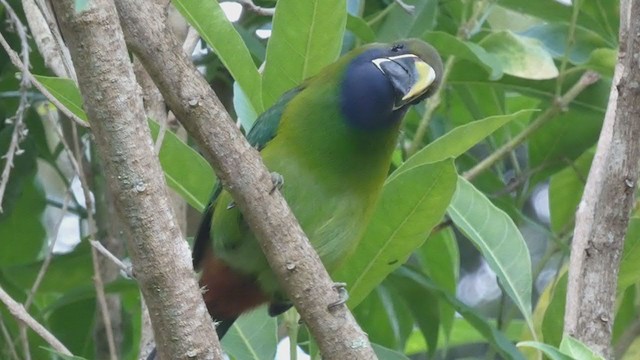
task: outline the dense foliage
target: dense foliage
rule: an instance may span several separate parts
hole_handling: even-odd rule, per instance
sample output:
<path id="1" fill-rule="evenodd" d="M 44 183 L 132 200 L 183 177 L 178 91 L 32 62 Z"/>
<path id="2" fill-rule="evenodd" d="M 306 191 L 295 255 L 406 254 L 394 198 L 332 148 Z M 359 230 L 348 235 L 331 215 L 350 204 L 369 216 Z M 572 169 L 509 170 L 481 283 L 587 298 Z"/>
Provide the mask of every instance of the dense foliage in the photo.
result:
<path id="1" fill-rule="evenodd" d="M 522 359 L 542 348 L 550 358 L 590 358 L 580 344 L 562 334 L 567 259 L 575 217 L 605 111 L 618 48 L 619 9 L 616 0 L 575 1 L 571 6 L 552 0 L 407 0 L 410 10 L 393 0 L 284 0 L 257 2 L 261 7 L 276 7 L 273 18 L 245 9 L 237 23 L 229 22 L 217 1 L 173 0 L 173 4 L 206 41 L 194 59 L 244 130 L 279 96 L 357 44 L 419 36 L 436 47 L 446 64 L 443 86 L 433 98 L 409 112 L 380 204 L 356 253 L 332 277 L 347 282 L 350 294 L 349 304 L 382 359 L 430 358 L 443 359 L 498 355 L 503 358 Z M 4 51 L 0 56 L 0 113 L 5 120 L 14 117 L 23 99 L 31 106 L 25 111 L 25 128 L 4 195 L 0 217 L 0 286 L 19 302 L 29 301 L 29 312 L 77 355 L 92 359 L 95 349 L 96 299 L 85 202 L 62 139 L 69 133 L 69 120 L 56 121 L 56 111 L 34 88 L 21 92 L 20 79 Z M 202 211 L 215 180 L 212 170 L 194 149 L 170 131 L 165 134 L 159 155 L 168 184 L 195 210 Z M 238 322 L 223 342 L 226 351 L 236 359 L 272 359 L 275 353 L 277 321 L 258 311 Z M 614 344 L 630 329 L 637 314 L 636 284 L 640 271 L 640 218 L 632 217 L 618 283 L 619 304 L 614 330 Z M 106 285 L 106 291 L 122 298 L 121 358 L 133 359 L 137 357 L 141 326 L 140 297 L 134 281 L 122 277 Z M 31 71 L 72 112 L 84 119 L 80 94 L 72 81 L 53 77 L 31 40 Z M 22 354 L 18 322 L 0 305 L 0 358 Z M 90 137 L 85 129 L 77 130 L 88 164 L 95 199 L 104 200 L 98 162 L 92 154 Z M 8 153 L 16 120 L 0 123 L 0 154 Z M 29 332 L 28 343 L 34 358 L 50 356 L 42 339 Z M 20 38 L 4 23 L 1 32 L 15 50 L 21 49 Z M 256 30 L 272 29 L 269 40 L 258 37 Z M 584 73 L 600 76 L 594 84 L 585 82 Z M 302 330 L 298 340 L 305 349 L 311 349 Z M 161 128 L 151 119 L 149 123 L 155 137 Z M 44 275 L 33 294 L 34 283 L 42 268 Z M 290 313 L 283 321 L 298 326 Z M 18 11 L 19 1 L 8 1 Z M 632 346 L 626 356 L 634 358 Z"/>

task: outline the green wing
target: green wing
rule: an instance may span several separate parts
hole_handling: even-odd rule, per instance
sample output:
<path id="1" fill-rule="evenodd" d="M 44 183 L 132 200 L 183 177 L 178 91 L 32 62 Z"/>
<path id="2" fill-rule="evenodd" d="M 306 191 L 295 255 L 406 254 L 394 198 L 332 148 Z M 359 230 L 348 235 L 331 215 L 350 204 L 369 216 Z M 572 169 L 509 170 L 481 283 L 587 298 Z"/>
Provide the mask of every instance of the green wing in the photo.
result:
<path id="1" fill-rule="evenodd" d="M 281 96 L 279 100 L 274 105 L 259 116 L 246 137 L 249 143 L 260 151 L 276 136 L 278 127 L 283 113 L 287 105 L 303 88 L 302 86 L 290 90 Z M 210 245 L 210 234 L 212 219 L 217 200 L 223 189 L 221 182 L 218 180 L 215 185 L 213 191 L 212 196 L 206 208 L 196 235 L 192 253 L 193 261 L 193 266 L 197 271 L 206 250 Z"/>
<path id="2" fill-rule="evenodd" d="M 287 104 L 304 88 L 301 87 L 297 87 L 283 94 L 275 104 L 260 115 L 247 135 L 247 139 L 249 143 L 260 151 L 266 146 L 268 142 L 276 136 L 280 121 Z"/>

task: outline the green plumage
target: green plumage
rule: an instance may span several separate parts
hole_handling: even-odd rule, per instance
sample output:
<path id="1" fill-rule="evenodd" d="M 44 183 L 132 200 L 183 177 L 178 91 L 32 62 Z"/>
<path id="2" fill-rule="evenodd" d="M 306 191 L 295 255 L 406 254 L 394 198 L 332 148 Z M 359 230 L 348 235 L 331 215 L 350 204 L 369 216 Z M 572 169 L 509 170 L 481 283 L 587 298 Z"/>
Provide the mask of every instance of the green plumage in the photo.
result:
<path id="1" fill-rule="evenodd" d="M 277 172 L 285 179 L 281 191 L 328 270 L 336 269 L 357 245 L 370 219 L 390 166 L 390 159 L 396 144 L 402 117 L 409 104 L 420 101 L 437 87 L 442 67 L 439 57 L 432 48 L 417 39 L 395 44 L 374 44 L 354 50 L 297 88 L 285 93 L 275 105 L 260 116 L 247 136 L 249 142 L 260 150 L 265 164 L 270 171 Z M 254 236 L 244 221 L 240 210 L 232 204 L 232 197 L 218 185 L 202 226 L 194 250 L 194 262 L 199 265 L 207 239 L 215 257 L 237 272 L 253 279 L 272 304 L 286 300 Z M 378 67 L 370 60 L 406 53 L 415 55 L 434 69 L 435 79 L 431 79 L 419 94 L 408 99 L 402 108 L 391 108 L 399 101 L 400 91 L 392 86 L 384 69 L 392 65 L 409 86 L 418 81 L 412 67 L 405 64 L 399 67 L 395 61 Z M 346 114 L 365 114 L 368 109 L 384 109 L 375 112 L 380 124 L 369 126 L 355 121 Z M 372 93 L 350 94 L 345 91 L 361 86 Z M 390 105 L 385 108 L 383 103 L 388 100 Z"/>

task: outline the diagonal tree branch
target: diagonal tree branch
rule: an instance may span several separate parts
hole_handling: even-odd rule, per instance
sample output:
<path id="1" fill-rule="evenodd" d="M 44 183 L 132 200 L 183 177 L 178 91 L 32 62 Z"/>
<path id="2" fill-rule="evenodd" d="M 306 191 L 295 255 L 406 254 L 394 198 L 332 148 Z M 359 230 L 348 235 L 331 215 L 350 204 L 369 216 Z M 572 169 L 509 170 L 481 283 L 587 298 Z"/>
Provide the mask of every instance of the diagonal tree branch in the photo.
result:
<path id="1" fill-rule="evenodd" d="M 35 332 L 55 350 L 62 354 L 72 356 L 71 352 L 52 334 L 32 317 L 21 304 L 17 302 L 8 295 L 2 287 L 0 287 L 0 303 L 3 303 L 14 317 L 25 324 Z"/>
<path id="2" fill-rule="evenodd" d="M 324 359 L 373 359 L 375 356 L 367 338 L 345 306 L 328 309 L 328 305 L 337 301 L 339 296 L 333 288 L 333 283 L 280 193 L 272 190 L 273 186 L 270 174 L 263 164 L 256 150 L 249 145 L 222 106 L 206 81 L 193 65 L 163 20 L 164 6 L 141 1 L 115 0 L 119 15 L 128 45 L 154 80 L 172 111 L 201 148 L 222 182 L 244 214 L 245 219 L 257 237 L 264 252 L 281 285 L 292 300 L 317 341 Z"/>
<path id="3" fill-rule="evenodd" d="M 570 261 L 564 331 L 580 340 L 607 358 L 611 358 L 611 341 L 618 270 L 630 213 L 634 202 L 640 168 L 640 118 L 640 61 L 640 0 L 626 0 L 621 2 L 620 51 L 611 90 L 609 103 L 597 148 L 577 214 Z"/>
<path id="4" fill-rule="evenodd" d="M 115 209 L 124 227 L 135 274 L 150 311 L 159 351 L 167 359 L 223 359 L 214 329 L 201 298 L 199 288 L 193 273 L 188 246 L 177 225 L 167 194 L 166 186 L 159 162 L 154 153 L 141 98 L 113 3 L 109 0 L 96 0 L 84 3 L 82 8 L 76 9 L 74 0 L 53 1 L 53 3 L 73 60 L 86 111 L 91 123 L 97 151 L 104 165 L 105 178 L 114 198 Z"/>

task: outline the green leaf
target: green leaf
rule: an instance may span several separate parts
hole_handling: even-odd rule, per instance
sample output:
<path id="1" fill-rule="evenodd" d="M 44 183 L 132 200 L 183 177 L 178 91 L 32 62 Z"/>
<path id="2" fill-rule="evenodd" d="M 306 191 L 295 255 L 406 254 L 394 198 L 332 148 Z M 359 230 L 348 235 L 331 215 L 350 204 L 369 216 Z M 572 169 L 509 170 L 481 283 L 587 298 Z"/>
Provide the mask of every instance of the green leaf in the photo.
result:
<path id="1" fill-rule="evenodd" d="M 429 279 L 415 271 L 407 267 L 401 267 L 390 276 L 395 277 L 403 277 L 414 281 L 415 285 L 425 287 L 437 294 L 440 298 L 446 301 L 470 324 L 487 340 L 493 349 L 494 349 L 506 359 L 519 360 L 524 360 L 523 356 L 506 336 L 503 332 L 499 331 L 492 323 L 473 309 L 457 299 L 454 295 L 439 287 Z"/>
<path id="2" fill-rule="evenodd" d="M 555 347 L 547 344 L 533 341 L 522 341 L 517 344 L 518 347 L 528 347 L 536 349 L 541 351 L 551 360 L 573 360 L 574 358 L 568 356 L 563 353 Z"/>
<path id="3" fill-rule="evenodd" d="M 428 353 L 430 357 L 434 355 L 436 350 L 440 333 L 440 304 L 446 302 L 438 300 L 440 298 L 429 289 L 419 286 L 415 286 L 414 282 L 404 277 L 390 277 L 383 283 L 395 290 L 395 293 L 399 295 L 411 313 L 416 324 L 421 331 L 428 345 Z M 447 307 L 451 310 L 451 321 L 456 311 L 450 306 Z"/>
<path id="4" fill-rule="evenodd" d="M 578 24 L 584 21 L 592 21 L 598 24 L 600 27 L 584 26 L 587 28 L 596 30 L 606 38 L 614 45 L 610 46 L 615 49 L 618 38 L 618 31 L 620 23 L 620 1 L 602 0 L 591 0 L 589 1 L 580 1 L 581 12 L 578 18 Z"/>
<path id="5" fill-rule="evenodd" d="M 438 1 L 434 0 L 406 0 L 405 3 L 416 7 L 409 13 L 396 3 L 389 4 L 394 7 L 385 18 L 378 31 L 377 40 L 384 42 L 390 42 L 411 37 L 419 37 L 426 31 L 433 29 L 436 23 L 436 17 L 438 13 Z"/>
<path id="6" fill-rule="evenodd" d="M 499 79 L 502 75 L 502 66 L 498 58 L 494 55 L 488 52 L 480 46 L 472 42 L 462 40 L 448 33 L 440 31 L 433 31 L 425 33 L 422 38 L 437 49 L 441 56 L 455 56 L 460 59 L 464 59 L 480 65 L 490 76 L 488 77 L 493 80 Z"/>
<path id="7" fill-rule="evenodd" d="M 169 186 L 181 195 L 193 207 L 201 211 L 206 205 L 215 181 L 214 173 L 202 156 L 186 144 L 170 131 L 165 131 L 162 146 L 160 150 L 159 159 Z M 78 88 L 72 80 L 61 78 L 51 78 L 36 76 L 55 97 L 82 119 L 86 119 L 86 115 L 82 109 L 82 98 Z M 159 126 L 154 120 L 147 120 L 154 138 L 157 136 Z"/>
<path id="8" fill-rule="evenodd" d="M 539 40 L 519 35 L 509 31 L 499 31 L 491 34 L 484 38 L 480 44 L 486 51 L 496 56 L 502 67 L 504 73 L 522 78 L 539 80 L 542 79 L 550 79 L 558 76 L 558 70 L 555 65 L 551 56 L 545 49 L 543 45 Z"/>
<path id="9" fill-rule="evenodd" d="M 215 183 L 215 174 L 206 160 L 197 152 L 186 144 L 171 131 L 167 130 L 164 134 L 162 143 L 159 154 L 159 159 L 169 186 L 179 194 L 193 207 L 197 210 L 202 212 L 207 204 Z M 149 124 L 154 142 L 160 130 L 160 125 L 150 119 Z"/>
<path id="10" fill-rule="evenodd" d="M 533 329 L 533 324 L 531 316 L 531 297 L 532 285 L 531 262 L 528 248 L 519 230 L 507 214 L 492 204 L 486 196 L 465 179 L 459 177 L 456 192 L 449 207 L 448 213 L 454 223 L 472 242 L 479 250 L 490 267 L 495 272 L 502 287 L 522 313 L 530 328 Z"/>
<path id="11" fill-rule="evenodd" d="M 582 197 L 583 191 L 595 151 L 594 147 L 584 153 L 573 163 L 551 177 L 549 187 L 549 203 L 551 228 L 555 233 L 571 230 L 577 208 Z"/>
<path id="12" fill-rule="evenodd" d="M 563 331 L 566 299 L 568 275 L 567 271 L 563 271 L 555 277 L 558 279 L 548 285 L 549 289 L 552 293 L 550 300 L 544 314 L 541 327 L 543 338 L 547 344 L 554 346 L 559 346 L 562 339 Z"/>
<path id="13" fill-rule="evenodd" d="M 92 277 L 93 273 L 93 267 L 89 250 L 89 244 L 85 241 L 76 246 L 72 252 L 62 255 L 55 255 L 52 259 L 39 287 L 38 294 L 48 292 L 57 293 L 69 291 L 74 288 L 87 285 L 93 285 Z M 18 286 L 25 289 L 29 289 L 35 280 L 42 266 L 43 261 L 39 261 L 26 265 L 13 266 L 6 268 L 3 272 L 5 276 Z"/>
<path id="14" fill-rule="evenodd" d="M 522 33 L 522 35 L 540 40 L 553 57 L 558 58 L 563 58 L 566 51 L 567 41 L 570 25 L 566 23 L 545 23 L 533 27 Z M 592 30 L 577 25 L 574 30 L 573 40 L 568 53 L 568 60 L 574 64 L 585 64 L 593 51 L 599 48 L 606 48 L 611 45 L 597 33 Z"/>
<path id="15" fill-rule="evenodd" d="M 277 323 L 275 318 L 268 316 L 265 307 L 260 307 L 238 318 L 230 329 L 227 335 L 223 338 L 222 343 L 225 352 L 236 359 L 259 360 L 270 360 L 274 359 L 278 342 L 277 333 Z"/>
<path id="16" fill-rule="evenodd" d="M 463 345 L 481 343 L 485 341 L 485 337 L 477 330 L 464 318 L 460 317 L 456 317 L 453 322 L 452 332 L 449 340 L 439 337 L 438 349 L 447 349 L 458 346 Z M 407 346 L 404 352 L 408 355 L 412 355 L 420 353 L 425 353 L 427 350 L 426 343 L 419 330 L 414 330 L 407 342 Z M 521 337 L 526 325 L 522 320 L 514 319 L 509 322 L 503 335 L 514 342 Z M 489 327 L 496 328 L 496 324 L 495 320 L 486 320 Z"/>
<path id="17" fill-rule="evenodd" d="M 456 111 L 461 114 L 451 114 L 451 123 L 457 126 L 462 125 L 491 116 L 509 114 L 513 112 L 506 110 L 507 102 L 507 98 L 503 90 L 483 84 L 460 84 L 452 86 L 453 91 L 450 99 L 451 107 L 457 107 Z"/>
<path id="18" fill-rule="evenodd" d="M 588 360 L 605 360 L 602 356 L 595 354 L 590 348 L 580 341 L 574 338 L 567 334 L 565 334 L 560 345 L 560 350 L 571 358 L 573 359 Z"/>
<path id="19" fill-rule="evenodd" d="M 535 110 L 523 110 L 512 114 L 493 116 L 464 125 L 455 128 L 446 134 L 431 143 L 404 162 L 397 170 L 392 173 L 387 182 L 392 180 L 404 172 L 425 164 L 437 162 L 449 158 L 456 158 L 464 153 L 502 126 L 511 121 L 528 116 Z"/>
<path id="20" fill-rule="evenodd" d="M 618 294 L 616 302 L 617 308 L 614 321 L 612 335 L 612 344 L 617 344 L 620 339 L 633 324 L 638 317 L 638 310 L 636 306 L 636 297 L 637 291 L 636 287 L 629 287 L 622 292 L 618 292 Z"/>
<path id="21" fill-rule="evenodd" d="M 530 167 L 538 170 L 530 180 L 531 185 L 546 180 L 549 176 L 564 168 L 572 161 L 576 159 L 588 149 L 596 144 L 602 125 L 603 118 L 601 114 L 591 111 L 584 111 L 577 108 L 572 110 L 560 113 L 551 121 L 545 124 L 532 135 L 529 140 L 529 155 Z M 552 105 L 542 103 L 543 108 Z"/>
<path id="22" fill-rule="evenodd" d="M 613 76 L 614 71 L 617 60 L 618 54 L 615 49 L 603 48 L 593 50 L 589 57 L 589 58 L 585 64 L 585 67 L 596 71 L 602 75 L 602 76 L 611 77 Z"/>
<path id="23" fill-rule="evenodd" d="M 411 253 L 425 241 L 430 231 L 441 219 L 455 189 L 456 172 L 451 160 L 445 160 L 437 163 L 418 166 L 390 180 L 385 184 L 382 194 L 371 221 L 353 255 L 343 265 L 333 277 L 348 284 L 350 296 L 349 305 L 353 308 L 391 272 L 404 263 Z"/>
<path id="24" fill-rule="evenodd" d="M 62 343 L 66 345 L 71 352 L 86 357 L 90 357 L 95 355 L 94 350 L 94 344 L 93 329 L 95 320 L 96 300 L 93 298 L 79 301 L 59 308 L 48 316 L 48 324 L 51 331 Z"/>
<path id="25" fill-rule="evenodd" d="M 485 84 L 508 91 L 544 100 L 550 102 L 555 100 L 557 82 L 555 79 L 551 80 L 533 80 L 520 78 L 513 76 L 505 75 L 498 81 L 491 81 L 487 80 L 485 73 L 478 65 L 467 62 L 458 62 L 455 63 L 448 79 L 449 84 Z M 603 117 L 607 106 L 611 83 L 611 79 L 607 78 L 602 78 L 601 80 L 589 86 L 578 95 L 569 105 L 569 110 L 574 109 L 579 109 L 586 112 L 600 113 Z M 576 72 L 567 73 L 563 85 L 562 93 L 564 93 L 579 80 L 581 73 L 576 71 Z"/>
<path id="26" fill-rule="evenodd" d="M 79 356 L 72 356 L 66 355 L 52 349 L 45 347 L 39 347 L 42 349 L 52 354 L 55 354 L 57 358 L 58 357 L 64 360 L 88 360 L 84 358 Z"/>
<path id="27" fill-rule="evenodd" d="M 197 31 L 218 56 L 226 68 L 247 95 L 256 113 L 262 113 L 264 109 L 261 92 L 261 78 L 250 54 L 242 38 L 233 25 L 226 17 L 217 1 L 199 0 L 172 0 L 173 5 Z"/>
<path id="28" fill-rule="evenodd" d="M 262 92 L 265 107 L 269 107 L 286 91 L 297 86 L 305 79 L 316 74 L 321 69 L 335 60 L 339 56 L 347 19 L 346 0 L 311 0 L 307 1 L 291 0 L 278 0 L 273 21 L 273 32 L 268 42 L 262 87 Z"/>
<path id="29" fill-rule="evenodd" d="M 571 7 L 554 0 L 540 0 L 533 2 L 525 2 L 518 0 L 501 0 L 500 5 L 520 13 L 529 14 L 549 22 L 556 21 L 566 21 L 571 19 Z"/>
<path id="30" fill-rule="evenodd" d="M 74 114 L 86 122 L 88 120 L 82 106 L 83 102 L 82 96 L 77 86 L 73 80 L 65 78 L 41 76 L 42 75 L 33 75 L 57 100 Z"/>
<path id="31" fill-rule="evenodd" d="M 15 178 L 22 182 L 20 189 L 21 195 L 15 202 L 12 207 L 11 212 L 0 218 L 0 232 L 2 240 L 0 243 L 0 267 L 11 266 L 33 262 L 38 257 L 46 243 L 47 235 L 45 228 L 41 220 L 41 217 L 46 207 L 45 196 L 41 188 L 36 183 L 34 175 L 27 178 Z"/>
<path id="32" fill-rule="evenodd" d="M 617 288 L 619 293 L 623 291 L 627 288 L 637 283 L 640 278 L 640 218 L 634 216 L 630 218 L 624 245 L 623 254 L 621 260 L 618 278 L 618 286 Z"/>
<path id="33" fill-rule="evenodd" d="M 372 347 L 376 355 L 379 360 L 410 360 L 408 357 L 401 353 L 377 344 L 371 343 Z"/>
<path id="34" fill-rule="evenodd" d="M 609 24 L 604 24 L 601 20 L 594 17 L 591 13 L 601 14 L 607 13 L 612 15 L 607 18 L 619 20 L 619 9 L 617 1 L 604 0 L 604 5 L 602 0 L 587 0 L 579 3 L 585 11 L 582 11 L 577 18 L 577 24 L 585 28 L 595 30 L 600 34 L 608 38 L 616 39 L 618 26 L 615 20 L 609 21 Z M 571 19 L 573 10 L 571 5 L 567 5 L 555 0 L 541 0 L 533 1 L 511 0 L 501 0 L 499 5 L 519 12 L 531 15 L 539 18 L 549 23 L 562 22 L 567 22 Z M 573 4 L 577 4 L 574 0 Z M 593 11 L 589 10 L 593 7 Z"/>
<path id="35" fill-rule="evenodd" d="M 52 298 L 52 302 L 46 304 L 46 306 L 42 308 L 42 312 L 46 315 L 59 309 L 81 301 L 96 299 L 96 293 L 95 284 L 84 284 L 64 291 L 63 295 L 54 299 Z M 121 297 L 132 296 L 139 296 L 139 289 L 138 284 L 134 279 L 121 278 L 117 278 L 104 286 L 106 294 L 116 294 Z"/>
<path id="36" fill-rule="evenodd" d="M 258 115 L 253 107 L 252 107 L 246 94 L 240 87 L 237 82 L 233 82 L 233 101 L 234 109 L 237 115 L 237 120 L 245 131 L 246 134 L 250 130 L 257 119 Z"/>
<path id="37" fill-rule="evenodd" d="M 354 34 L 364 43 L 368 43 L 375 42 L 376 40 L 375 34 L 371 28 L 363 18 L 355 16 L 348 14 L 346 25 L 347 30 L 351 31 Z"/>
<path id="38" fill-rule="evenodd" d="M 431 234 L 423 246 L 418 250 L 416 254 L 421 261 L 422 267 L 427 275 L 440 287 L 451 293 L 455 293 L 458 278 L 460 255 L 454 232 L 451 227 Z M 439 315 L 439 322 L 443 330 L 444 337 L 448 339 L 452 330 L 453 324 L 455 317 L 455 310 L 446 302 L 438 301 Z M 436 349 L 430 344 L 429 349 Z M 419 298 L 414 301 L 421 301 Z M 427 334 L 424 335 L 428 340 Z"/>
<path id="39" fill-rule="evenodd" d="M 368 295 L 353 312 L 357 322 L 367 334 L 371 341 L 390 348 L 397 349 L 402 349 L 414 326 L 414 320 L 408 308 L 398 292 L 385 281 L 371 292 Z"/>

